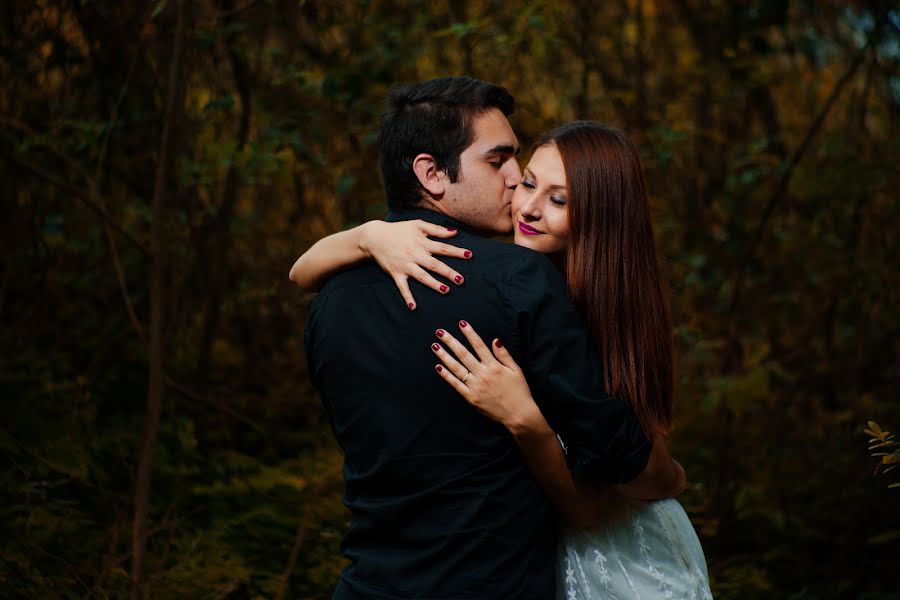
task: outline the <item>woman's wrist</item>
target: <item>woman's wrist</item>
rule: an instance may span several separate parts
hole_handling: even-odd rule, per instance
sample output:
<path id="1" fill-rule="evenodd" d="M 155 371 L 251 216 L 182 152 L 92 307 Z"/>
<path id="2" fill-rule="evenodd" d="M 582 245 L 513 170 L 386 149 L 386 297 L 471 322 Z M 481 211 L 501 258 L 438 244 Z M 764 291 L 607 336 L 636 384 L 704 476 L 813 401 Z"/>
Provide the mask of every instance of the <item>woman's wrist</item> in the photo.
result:
<path id="1" fill-rule="evenodd" d="M 372 251 L 371 239 L 372 232 L 381 222 L 377 220 L 374 220 L 363 223 L 358 227 L 357 246 L 362 255 L 367 258 L 372 258 Z"/>
<path id="2" fill-rule="evenodd" d="M 540 410 L 531 398 L 529 398 L 528 408 L 518 414 L 506 424 L 507 429 L 518 439 L 530 438 L 530 437 L 547 435 L 556 436 L 550 427 Z"/>

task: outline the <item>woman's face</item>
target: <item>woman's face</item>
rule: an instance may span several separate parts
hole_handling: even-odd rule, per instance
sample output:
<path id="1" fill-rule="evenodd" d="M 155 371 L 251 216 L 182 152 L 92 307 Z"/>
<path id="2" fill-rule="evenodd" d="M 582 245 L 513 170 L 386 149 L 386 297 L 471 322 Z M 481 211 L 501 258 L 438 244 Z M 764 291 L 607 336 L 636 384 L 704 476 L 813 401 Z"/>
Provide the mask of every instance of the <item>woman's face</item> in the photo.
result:
<path id="1" fill-rule="evenodd" d="M 555 145 L 545 145 L 536 149 L 524 170 L 522 182 L 516 187 L 512 200 L 512 210 L 515 243 L 545 254 L 553 254 L 566 251 L 569 227 L 568 217 L 566 179 L 561 157 Z"/>

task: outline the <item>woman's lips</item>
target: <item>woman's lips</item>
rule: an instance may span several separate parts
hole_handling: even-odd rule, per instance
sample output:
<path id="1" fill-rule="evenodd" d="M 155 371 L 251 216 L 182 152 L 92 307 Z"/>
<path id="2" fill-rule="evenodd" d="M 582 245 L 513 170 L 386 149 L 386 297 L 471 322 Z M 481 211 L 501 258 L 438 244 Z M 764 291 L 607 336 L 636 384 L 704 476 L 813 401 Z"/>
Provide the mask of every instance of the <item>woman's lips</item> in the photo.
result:
<path id="1" fill-rule="evenodd" d="M 519 221 L 518 224 L 519 231 L 526 235 L 542 235 L 543 233 L 528 225 L 521 221 Z"/>

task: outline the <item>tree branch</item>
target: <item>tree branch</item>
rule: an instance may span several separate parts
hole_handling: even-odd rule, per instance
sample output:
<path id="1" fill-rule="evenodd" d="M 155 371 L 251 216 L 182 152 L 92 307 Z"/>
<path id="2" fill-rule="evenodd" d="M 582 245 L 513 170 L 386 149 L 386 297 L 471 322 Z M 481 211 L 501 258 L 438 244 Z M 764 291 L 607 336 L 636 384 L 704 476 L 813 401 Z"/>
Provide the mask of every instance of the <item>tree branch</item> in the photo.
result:
<path id="1" fill-rule="evenodd" d="M 739 303 L 743 286 L 747 272 L 764 236 L 766 228 L 775 210 L 786 194 L 792 177 L 798 165 L 811 145 L 812 141 L 821 129 L 834 104 L 847 84 L 852 78 L 863 61 L 872 42 L 871 37 L 867 44 L 859 50 L 850 65 L 836 83 L 823 106 L 810 125 L 803 139 L 791 156 L 768 201 L 756 230 L 755 235 L 742 266 L 735 281 L 730 302 L 729 311 L 733 312 Z"/>
<path id="2" fill-rule="evenodd" d="M 72 185 L 23 160 L 18 156 L 5 150 L 1 152 L 6 158 L 29 171 L 34 175 L 76 198 L 97 214 L 113 229 L 144 255 L 149 255 L 149 250 L 120 225 L 105 209 L 91 198 L 91 194 Z"/>

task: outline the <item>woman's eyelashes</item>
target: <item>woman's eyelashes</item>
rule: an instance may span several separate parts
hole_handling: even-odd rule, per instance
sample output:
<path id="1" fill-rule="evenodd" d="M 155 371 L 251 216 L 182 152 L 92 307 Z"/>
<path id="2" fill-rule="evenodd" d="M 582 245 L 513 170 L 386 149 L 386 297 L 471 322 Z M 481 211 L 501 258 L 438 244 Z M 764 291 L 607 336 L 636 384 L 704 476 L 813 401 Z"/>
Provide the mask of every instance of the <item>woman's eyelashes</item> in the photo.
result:
<path id="1" fill-rule="evenodd" d="M 558 196 L 551 196 L 550 199 L 551 203 L 555 205 L 555 206 L 562 207 L 566 205 L 566 199 L 562 197 Z"/>
<path id="2" fill-rule="evenodd" d="M 558 207 L 564 207 L 566 204 L 566 198 L 557 195 L 553 195 L 548 197 L 552 204 Z M 520 184 L 527 189 L 532 190 L 536 189 L 536 184 L 531 180 L 527 178 L 523 178 Z"/>

